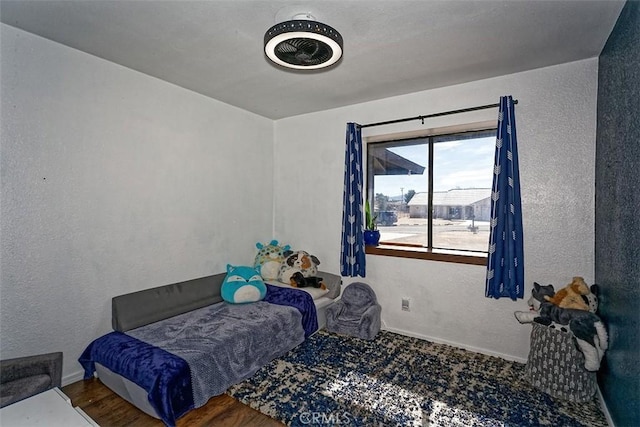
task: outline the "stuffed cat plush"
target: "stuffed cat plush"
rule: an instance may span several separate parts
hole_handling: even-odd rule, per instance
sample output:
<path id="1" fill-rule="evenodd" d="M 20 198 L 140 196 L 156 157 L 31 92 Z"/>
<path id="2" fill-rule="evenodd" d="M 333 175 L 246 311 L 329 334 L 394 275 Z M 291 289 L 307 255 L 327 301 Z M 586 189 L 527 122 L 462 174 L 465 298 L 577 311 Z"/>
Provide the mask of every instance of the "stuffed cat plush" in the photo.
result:
<path id="1" fill-rule="evenodd" d="M 261 276 L 254 268 L 247 266 L 234 266 L 227 264 L 227 274 L 221 286 L 221 296 L 224 301 L 234 304 L 254 302 L 262 300 L 266 295 L 266 286 Z"/>
<path id="2" fill-rule="evenodd" d="M 547 297 L 554 297 L 553 285 L 542 286 L 534 282 L 534 287 L 528 303 L 532 309 L 528 312 L 517 311 L 513 314 L 520 323 L 528 323 L 535 322 L 548 326 L 554 323 L 568 326 L 585 358 L 585 369 L 589 371 L 595 371 L 599 369 L 601 359 L 608 346 L 608 338 L 606 329 L 600 318 L 595 314 L 585 310 L 561 308 L 547 301 Z"/>

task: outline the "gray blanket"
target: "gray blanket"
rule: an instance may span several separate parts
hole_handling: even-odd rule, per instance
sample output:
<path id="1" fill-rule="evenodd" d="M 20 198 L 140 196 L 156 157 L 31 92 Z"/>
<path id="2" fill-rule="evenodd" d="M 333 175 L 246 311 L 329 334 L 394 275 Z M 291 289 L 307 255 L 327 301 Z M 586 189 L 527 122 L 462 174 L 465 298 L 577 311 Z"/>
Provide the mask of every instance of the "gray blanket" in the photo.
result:
<path id="1" fill-rule="evenodd" d="M 264 302 L 236 305 L 221 302 L 126 332 L 127 334 L 147 343 L 161 348 L 184 359 L 190 366 L 195 408 L 202 406 L 213 396 L 221 394 L 231 386 L 251 376 L 261 367 L 276 358 L 281 356 L 304 341 L 305 335 L 301 320 L 301 314 L 296 308 L 271 304 Z"/>

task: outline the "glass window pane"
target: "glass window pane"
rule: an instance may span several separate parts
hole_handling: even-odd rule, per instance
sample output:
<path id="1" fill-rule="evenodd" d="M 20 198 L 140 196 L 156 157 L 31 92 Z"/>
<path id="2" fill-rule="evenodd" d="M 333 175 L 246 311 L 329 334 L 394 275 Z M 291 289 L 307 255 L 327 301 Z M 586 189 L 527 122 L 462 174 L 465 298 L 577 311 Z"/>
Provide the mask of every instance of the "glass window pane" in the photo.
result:
<path id="1" fill-rule="evenodd" d="M 433 240 L 433 248 L 487 251 L 489 235 L 489 223 L 494 150 L 495 146 L 495 133 L 489 132 L 482 134 L 449 136 L 435 139 L 434 149 Z"/>
<path id="2" fill-rule="evenodd" d="M 495 142 L 495 129 L 489 130 L 397 140 L 370 144 L 367 148 L 368 200 L 373 201 L 373 208 L 381 235 L 381 242 L 389 244 L 405 244 L 429 247 L 429 166 L 433 167 L 433 199 L 432 245 L 433 249 L 457 250 L 486 252 L 488 247 L 491 185 Z M 433 159 L 429 159 L 430 145 L 433 150 Z"/>
<path id="3" fill-rule="evenodd" d="M 369 168 L 374 171 L 373 179 L 374 209 L 381 235 L 381 242 L 412 244 L 427 246 L 427 219 L 426 215 L 411 217 L 409 203 L 413 195 L 420 192 L 426 192 L 428 188 L 428 158 L 429 152 L 427 139 L 418 139 L 388 144 L 374 145 L 370 146 L 369 155 Z"/>

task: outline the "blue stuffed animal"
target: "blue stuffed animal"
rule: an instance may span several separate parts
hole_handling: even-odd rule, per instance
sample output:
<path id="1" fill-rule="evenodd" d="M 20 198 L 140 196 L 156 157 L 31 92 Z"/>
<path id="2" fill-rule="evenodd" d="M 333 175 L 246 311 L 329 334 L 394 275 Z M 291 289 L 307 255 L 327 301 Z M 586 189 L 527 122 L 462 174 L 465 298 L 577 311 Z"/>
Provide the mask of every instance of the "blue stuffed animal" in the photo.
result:
<path id="1" fill-rule="evenodd" d="M 254 302 L 262 300 L 266 295 L 266 286 L 260 274 L 253 267 L 243 266 L 234 266 L 227 264 L 227 274 L 221 286 L 221 295 L 224 301 L 236 304 Z"/>

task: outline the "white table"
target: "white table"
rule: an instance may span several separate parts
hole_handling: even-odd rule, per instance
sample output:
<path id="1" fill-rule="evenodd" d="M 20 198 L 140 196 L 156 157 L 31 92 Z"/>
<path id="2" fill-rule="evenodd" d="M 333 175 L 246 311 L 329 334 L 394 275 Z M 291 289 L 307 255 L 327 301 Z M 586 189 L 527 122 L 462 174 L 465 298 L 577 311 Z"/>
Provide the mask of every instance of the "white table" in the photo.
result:
<path id="1" fill-rule="evenodd" d="M 0 426 L 6 427 L 98 427 L 98 425 L 78 407 L 74 408 L 71 403 L 71 401 L 59 388 L 54 388 L 26 399 L 7 406 L 0 409 Z"/>

